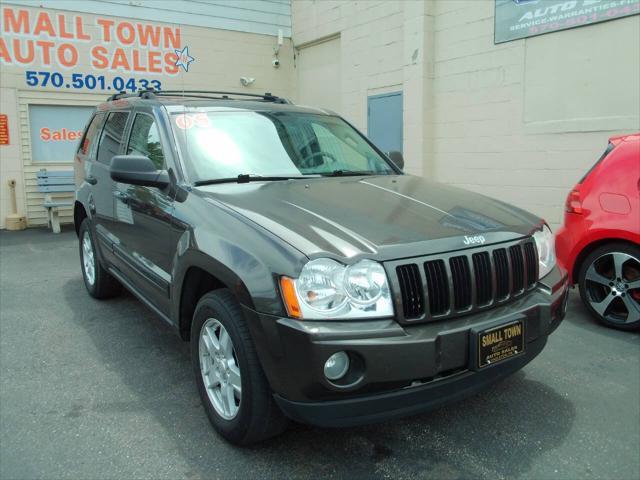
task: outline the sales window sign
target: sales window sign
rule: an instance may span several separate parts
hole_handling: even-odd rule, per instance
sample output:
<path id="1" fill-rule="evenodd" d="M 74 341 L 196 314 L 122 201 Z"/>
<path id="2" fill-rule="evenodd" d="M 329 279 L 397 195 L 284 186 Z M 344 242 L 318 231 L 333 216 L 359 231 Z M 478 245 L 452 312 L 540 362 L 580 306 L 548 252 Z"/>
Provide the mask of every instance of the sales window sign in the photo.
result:
<path id="1" fill-rule="evenodd" d="M 495 44 L 591 24 L 633 15 L 640 13 L 640 0 L 495 0 L 495 19 L 494 38 Z"/>
<path id="2" fill-rule="evenodd" d="M 0 114 L 0 145 L 9 145 L 10 141 L 9 137 L 8 118 L 7 114 Z"/>
<path id="3" fill-rule="evenodd" d="M 29 116 L 31 139 L 32 162 L 72 162 L 79 143 L 82 137 L 84 128 L 94 110 L 93 107 L 46 105 L 29 105 Z"/>

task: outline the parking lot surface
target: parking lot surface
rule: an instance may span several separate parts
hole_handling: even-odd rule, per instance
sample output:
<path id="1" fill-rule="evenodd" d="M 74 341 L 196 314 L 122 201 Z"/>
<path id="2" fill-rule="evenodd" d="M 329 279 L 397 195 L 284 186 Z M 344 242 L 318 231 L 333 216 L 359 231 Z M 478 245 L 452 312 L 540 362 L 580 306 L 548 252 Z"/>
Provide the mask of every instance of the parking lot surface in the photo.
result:
<path id="1" fill-rule="evenodd" d="M 351 478 L 558 478 L 581 479 L 597 478 L 640 479 L 640 334 L 611 331 L 594 323 L 573 293 L 567 318 L 551 338 L 545 351 L 523 370 L 479 395 L 419 417 L 365 427 L 329 431 L 295 424 L 279 438 L 244 450 L 227 444 L 210 428 L 197 394 L 189 361 L 188 346 L 165 324 L 129 294 L 102 303 L 89 297 L 82 284 L 75 233 L 68 230 L 59 235 L 38 229 L 19 232 L 0 232 L 0 479 L 61 478 Z"/>

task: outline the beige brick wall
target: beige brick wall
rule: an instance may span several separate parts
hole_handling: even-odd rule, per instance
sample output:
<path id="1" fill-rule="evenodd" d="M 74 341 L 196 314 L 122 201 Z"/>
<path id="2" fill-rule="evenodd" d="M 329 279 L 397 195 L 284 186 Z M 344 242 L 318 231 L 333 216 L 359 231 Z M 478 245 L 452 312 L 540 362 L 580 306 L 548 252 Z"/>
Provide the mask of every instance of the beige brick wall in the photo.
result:
<path id="1" fill-rule="evenodd" d="M 563 203 L 567 193 L 604 150 L 608 137 L 614 134 L 640 130 L 640 67 L 640 17 L 636 16 L 576 29 L 495 45 L 493 41 L 493 0 L 447 0 L 436 2 L 433 95 L 433 171 L 439 181 L 456 185 L 499 198 L 541 215 L 555 227 L 561 222 Z"/>
<path id="2" fill-rule="evenodd" d="M 493 44 L 494 0 L 370 1 L 338 1 L 294 0 L 292 4 L 293 42 L 298 47 L 338 33 L 341 37 L 341 113 L 366 133 L 367 95 L 402 89 L 404 96 L 404 149 L 407 171 L 502 199 L 540 215 L 555 227 L 561 222 L 564 200 L 568 191 L 603 152 L 609 135 L 640 130 L 640 17 L 636 16 L 497 45 Z"/>
<path id="3" fill-rule="evenodd" d="M 308 45 L 339 34 L 340 38 L 340 51 L 335 53 L 340 56 L 341 83 L 338 92 L 328 90 L 325 95 L 340 96 L 338 111 L 359 129 L 366 132 L 367 128 L 367 96 L 406 89 L 403 85 L 405 81 L 405 68 L 409 63 L 406 59 L 406 20 L 405 15 L 406 3 L 398 1 L 355 1 L 351 2 L 337 1 L 295 0 L 292 5 L 294 47 L 304 48 Z M 408 165 L 419 173 L 423 166 L 417 154 Z M 414 37 L 415 47 L 421 50 L 421 38 Z M 421 7 L 420 2 L 415 2 L 416 6 Z M 326 102 L 332 105 L 336 102 Z"/>

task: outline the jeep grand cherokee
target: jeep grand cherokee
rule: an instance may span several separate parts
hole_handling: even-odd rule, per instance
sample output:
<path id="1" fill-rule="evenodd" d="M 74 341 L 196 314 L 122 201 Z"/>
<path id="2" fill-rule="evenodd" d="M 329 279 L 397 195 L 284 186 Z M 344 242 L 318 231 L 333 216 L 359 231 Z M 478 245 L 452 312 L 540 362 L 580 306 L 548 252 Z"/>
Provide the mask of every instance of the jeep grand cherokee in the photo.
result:
<path id="1" fill-rule="evenodd" d="M 89 293 L 98 299 L 113 296 L 123 285 L 190 342 L 195 377 L 205 411 L 216 430 L 232 443 L 249 444 L 282 432 L 288 419 L 328 427 L 362 424 L 414 414 L 469 395 L 518 370 L 538 355 L 566 313 L 567 274 L 555 265 L 553 236 L 543 220 L 500 201 L 403 173 L 403 159 L 399 152 L 383 153 L 345 120 L 330 112 L 296 106 L 271 94 L 256 96 L 218 92 L 145 92 L 115 95 L 98 107 L 87 127 L 76 155 L 77 198 L 74 211 L 84 282 Z"/>

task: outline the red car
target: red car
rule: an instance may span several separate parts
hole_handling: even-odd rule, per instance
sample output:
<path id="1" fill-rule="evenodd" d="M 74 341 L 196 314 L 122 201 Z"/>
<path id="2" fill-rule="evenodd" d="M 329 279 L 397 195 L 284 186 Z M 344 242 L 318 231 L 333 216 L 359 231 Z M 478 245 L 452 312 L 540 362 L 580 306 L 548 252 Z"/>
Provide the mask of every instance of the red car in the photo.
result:
<path id="1" fill-rule="evenodd" d="M 564 224 L 556 234 L 556 248 L 558 260 L 567 269 L 572 284 L 578 284 L 582 300 L 588 309 L 599 321 L 608 326 L 624 330 L 640 330 L 640 133 L 630 135 L 611 137 L 606 151 L 569 194 L 566 201 Z"/>

